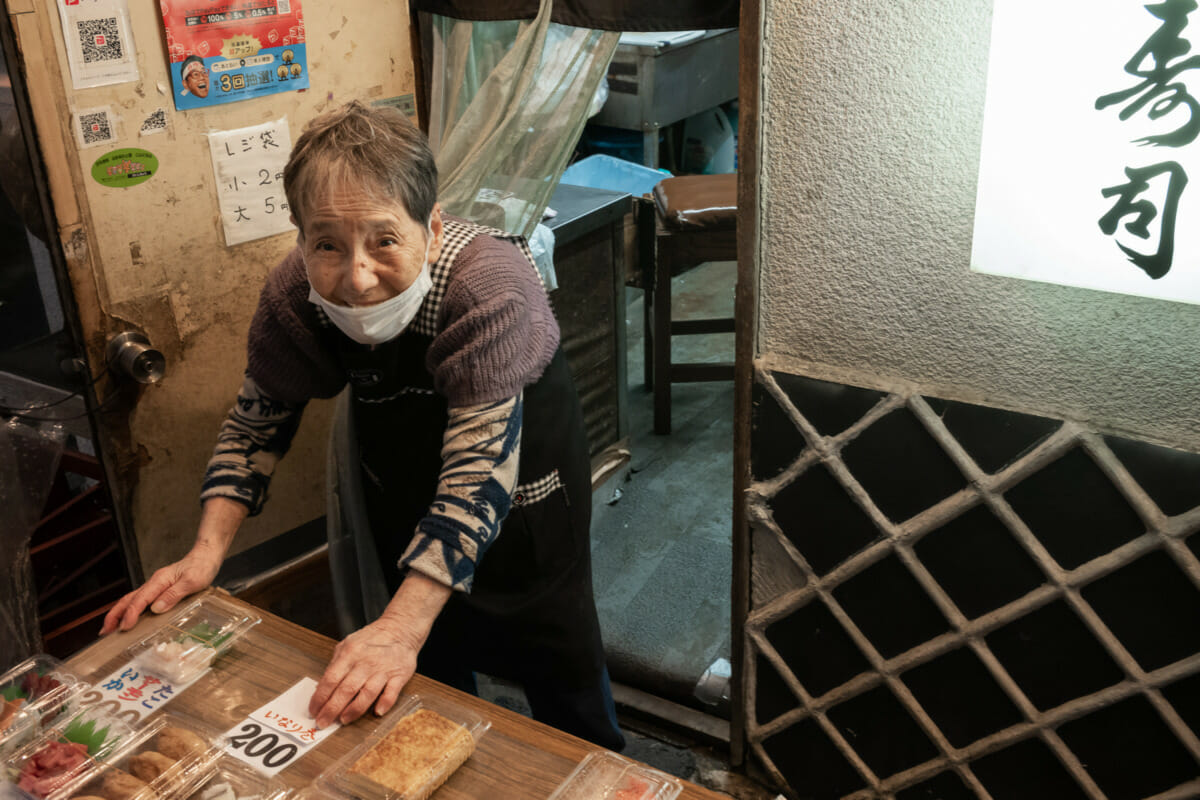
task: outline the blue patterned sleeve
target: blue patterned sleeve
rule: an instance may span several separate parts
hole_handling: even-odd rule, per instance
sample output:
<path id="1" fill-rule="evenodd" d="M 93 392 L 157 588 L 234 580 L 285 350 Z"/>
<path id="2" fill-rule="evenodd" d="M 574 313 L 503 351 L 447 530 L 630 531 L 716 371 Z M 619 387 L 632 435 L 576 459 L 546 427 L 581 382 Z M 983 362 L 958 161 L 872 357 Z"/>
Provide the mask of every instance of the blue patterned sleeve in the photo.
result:
<path id="1" fill-rule="evenodd" d="M 400 560 L 400 566 L 414 569 L 456 590 L 469 593 L 477 564 L 496 537 L 510 509 L 518 472 L 523 406 L 521 394 L 503 401 L 451 408 L 442 450 L 442 467 L 436 496 L 427 515 L 419 522 L 413 540 Z"/>
<path id="2" fill-rule="evenodd" d="M 274 399 L 264 393 L 250 376 L 246 375 L 235 404 L 222 424 L 216 447 L 206 469 L 201 492 L 201 501 L 216 496 L 226 497 L 246 505 L 253 516 L 260 512 L 266 499 L 271 476 L 277 463 L 287 452 L 300 422 L 305 403 L 285 403 Z"/>

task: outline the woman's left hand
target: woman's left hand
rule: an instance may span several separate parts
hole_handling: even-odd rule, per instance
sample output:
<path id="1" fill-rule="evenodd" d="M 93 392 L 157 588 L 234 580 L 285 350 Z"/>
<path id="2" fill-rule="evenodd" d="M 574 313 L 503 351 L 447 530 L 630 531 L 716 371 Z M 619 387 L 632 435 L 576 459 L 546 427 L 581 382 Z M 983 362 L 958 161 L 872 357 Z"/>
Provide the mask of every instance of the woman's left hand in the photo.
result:
<path id="1" fill-rule="evenodd" d="M 450 596 L 451 590 L 446 586 L 412 569 L 408 574 L 378 620 L 353 633 L 336 646 L 332 659 L 310 701 L 309 713 L 316 718 L 318 727 L 323 728 L 337 720 L 346 725 L 359 718 L 374 704 L 376 714 L 382 715 L 393 707 L 401 691 L 415 672 L 418 655 L 438 615 Z"/>
<path id="2" fill-rule="evenodd" d="M 374 704 L 375 714 L 382 715 L 391 709 L 403 688 L 415 672 L 417 657 L 423 637 L 416 641 L 390 619 L 382 618 L 351 634 L 336 646 L 334 655 L 310 701 L 309 712 L 316 717 L 318 728 L 325 728 L 336 720 L 347 725 L 362 716 Z"/>

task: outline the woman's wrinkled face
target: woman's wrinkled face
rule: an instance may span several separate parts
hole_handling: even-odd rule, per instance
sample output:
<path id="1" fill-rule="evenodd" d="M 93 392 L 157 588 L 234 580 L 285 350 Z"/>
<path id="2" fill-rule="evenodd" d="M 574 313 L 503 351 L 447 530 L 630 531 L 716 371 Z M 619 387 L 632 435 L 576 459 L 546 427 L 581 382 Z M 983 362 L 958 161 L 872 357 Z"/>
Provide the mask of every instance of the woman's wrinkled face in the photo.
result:
<path id="1" fill-rule="evenodd" d="M 441 250 L 442 226 L 439 205 L 434 206 L 430 228 L 412 218 L 402 204 L 380 199 L 361 190 L 335 184 L 323 191 L 309 206 L 299 238 L 311 285 L 323 298 L 338 305 L 353 306 L 374 305 L 396 296 L 412 285 L 426 262 L 435 262 Z"/>

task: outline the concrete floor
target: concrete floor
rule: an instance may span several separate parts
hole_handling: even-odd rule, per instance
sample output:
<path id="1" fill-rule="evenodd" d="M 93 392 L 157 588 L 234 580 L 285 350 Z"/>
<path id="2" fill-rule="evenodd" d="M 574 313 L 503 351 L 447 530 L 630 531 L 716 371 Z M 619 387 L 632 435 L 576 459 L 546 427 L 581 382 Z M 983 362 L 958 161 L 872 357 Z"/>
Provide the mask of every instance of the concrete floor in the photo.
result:
<path id="1" fill-rule="evenodd" d="M 613 679 L 656 695 L 717 714 L 727 713 L 725 706 L 705 707 L 694 696 L 695 685 L 714 661 L 730 656 L 730 619 L 733 381 L 679 384 L 672 387 L 673 433 L 662 437 L 652 432 L 652 396 L 644 384 L 641 291 L 629 289 L 627 325 L 631 462 L 627 479 L 600 497 L 592 528 L 596 599 Z M 716 261 L 679 276 L 673 282 L 673 317 L 732 316 L 735 264 Z M 673 358 L 677 361 L 733 361 L 733 333 L 702 336 L 674 337 Z"/>

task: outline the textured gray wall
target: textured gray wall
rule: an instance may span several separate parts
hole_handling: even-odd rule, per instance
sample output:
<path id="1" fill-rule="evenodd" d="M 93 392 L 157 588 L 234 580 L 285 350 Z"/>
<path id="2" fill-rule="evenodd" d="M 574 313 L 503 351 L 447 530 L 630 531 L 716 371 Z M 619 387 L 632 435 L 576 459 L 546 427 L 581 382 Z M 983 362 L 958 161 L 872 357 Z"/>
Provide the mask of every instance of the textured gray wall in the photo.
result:
<path id="1" fill-rule="evenodd" d="M 813 0 L 763 0 L 766 25 L 763 50 L 760 323 L 757 353 L 807 374 L 883 387 L 913 383 L 943 396 L 1083 421 L 1102 428 L 1191 450 L 1200 450 L 1200 306 L 1140 298 L 971 273 L 969 265 L 992 3 L 985 0 L 852 0 L 832 4 Z"/>

